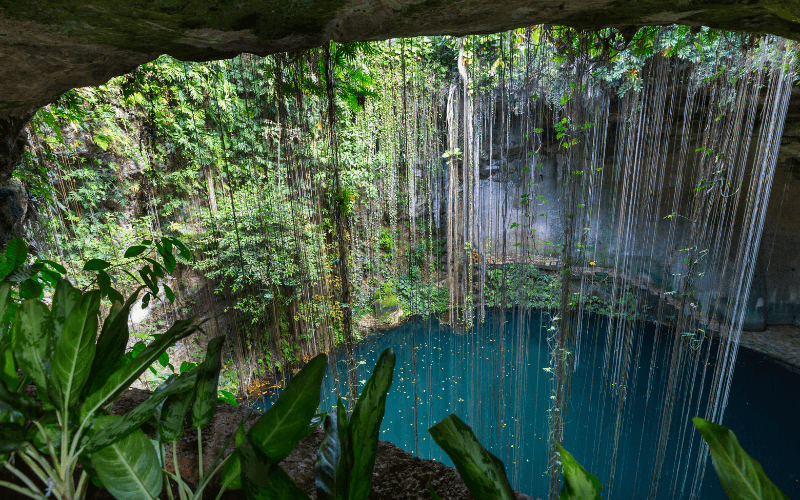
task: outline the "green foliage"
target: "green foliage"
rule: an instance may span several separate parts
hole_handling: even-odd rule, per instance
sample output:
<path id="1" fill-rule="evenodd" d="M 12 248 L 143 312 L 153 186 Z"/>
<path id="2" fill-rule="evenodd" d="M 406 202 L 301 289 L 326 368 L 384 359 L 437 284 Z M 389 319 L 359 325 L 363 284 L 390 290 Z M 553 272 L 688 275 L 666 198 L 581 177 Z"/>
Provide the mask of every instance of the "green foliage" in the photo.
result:
<path id="1" fill-rule="evenodd" d="M 236 489 L 240 484 L 249 499 L 260 498 L 304 498 L 290 495 L 296 494 L 298 489 L 291 480 L 287 483 L 288 476 L 277 466 L 297 445 L 306 436 L 315 428 L 313 418 L 319 403 L 321 385 L 327 362 L 327 355 L 321 354 L 311 360 L 290 381 L 273 406 L 259 418 L 247 434 L 237 438 L 237 448 L 223 470 L 220 481 L 230 489 Z"/>
<path id="2" fill-rule="evenodd" d="M 6 376 L 0 384 L 0 421 L 9 428 L 18 430 L 14 452 L 3 460 L 8 468 L 14 457 L 40 466 L 32 468 L 33 477 L 62 497 L 83 498 L 89 470 L 101 481 L 114 482 L 106 486 L 116 498 L 152 498 L 161 490 L 161 478 L 157 471 L 159 461 L 150 443 L 139 428 L 165 396 L 190 388 L 187 380 L 194 375 L 187 374 L 171 379 L 148 401 L 124 417 L 108 417 L 106 407 L 135 380 L 174 342 L 196 331 L 192 319 L 179 322 L 155 342 L 145 348 L 137 358 L 127 363 L 117 350 L 123 352 L 126 344 L 107 340 L 111 338 L 127 338 L 126 321 L 120 321 L 120 311 L 108 316 L 102 326 L 101 335 L 97 338 L 100 292 L 96 290 L 81 294 L 63 279 L 57 283 L 51 309 L 37 299 L 26 299 L 19 307 L 14 318 L 11 339 L 13 350 L 12 370 L 4 369 Z M 23 395 L 30 379 L 36 384 L 41 411 L 33 399 Z M 42 497 L 42 487 L 29 480 L 24 490 L 29 496 Z M 0 291 L 4 302 L 0 309 L 7 310 L 11 299 L 7 283 Z M 90 374 L 99 370 L 99 365 L 105 365 L 107 378 L 91 381 Z M 82 464 L 81 480 L 76 484 L 72 479 L 77 464 Z M 21 368 L 23 375 L 18 377 L 15 368 Z M 126 304 L 137 300 L 134 295 Z"/>
<path id="3" fill-rule="evenodd" d="M 554 442 L 558 450 L 563 470 L 564 485 L 559 496 L 560 500 L 602 500 L 599 493 L 602 488 L 597 477 L 587 472 L 558 442 Z"/>
<path id="4" fill-rule="evenodd" d="M 730 500 L 789 500 L 768 477 L 759 463 L 747 454 L 739 444 L 733 432 L 723 426 L 695 417 L 693 421 L 698 430 L 709 447 L 714 468 L 725 492 Z"/>
<path id="5" fill-rule="evenodd" d="M 508 480 L 503 463 L 496 457 L 481 446 L 471 429 L 455 415 L 451 414 L 442 421 L 429 429 L 432 438 L 446 452 L 453 462 L 471 495 L 475 498 L 490 500 L 513 500 L 515 496 Z"/>
<path id="6" fill-rule="evenodd" d="M 391 386 L 395 362 L 395 353 L 390 349 L 386 349 L 381 355 L 355 406 L 349 422 L 341 398 L 338 399 L 336 414 L 329 414 L 324 421 L 325 437 L 318 453 L 317 462 L 315 466 L 316 474 L 317 497 L 321 500 L 366 500 L 371 490 L 372 478 L 381 422 L 385 412 L 385 399 Z"/>

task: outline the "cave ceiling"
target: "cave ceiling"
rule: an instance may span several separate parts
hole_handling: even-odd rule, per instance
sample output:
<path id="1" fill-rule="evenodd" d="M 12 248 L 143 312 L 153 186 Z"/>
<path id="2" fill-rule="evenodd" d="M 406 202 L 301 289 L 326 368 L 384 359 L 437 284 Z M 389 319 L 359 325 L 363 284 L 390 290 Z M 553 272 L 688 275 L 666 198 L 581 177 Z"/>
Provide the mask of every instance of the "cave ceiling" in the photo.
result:
<path id="1" fill-rule="evenodd" d="M 415 35 L 459 35 L 495 32 L 535 24 L 557 24 L 582 28 L 619 27 L 676 23 L 758 33 L 771 33 L 800 40 L 800 0 L 679 0 L 675 1 L 639 0 L 327 0 L 125 0 L 0 0 L 0 117 L 25 116 L 70 88 L 101 84 L 165 53 L 182 60 L 206 60 L 226 58 L 246 51 L 262 55 L 317 46 L 328 41 L 376 40 Z"/>

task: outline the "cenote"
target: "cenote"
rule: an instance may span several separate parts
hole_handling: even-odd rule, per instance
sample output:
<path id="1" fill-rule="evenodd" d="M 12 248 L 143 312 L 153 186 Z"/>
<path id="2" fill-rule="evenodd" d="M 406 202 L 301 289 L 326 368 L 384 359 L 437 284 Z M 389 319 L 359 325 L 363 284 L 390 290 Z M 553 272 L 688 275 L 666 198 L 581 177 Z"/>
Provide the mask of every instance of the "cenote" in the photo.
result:
<path id="1" fill-rule="evenodd" d="M 382 351 L 390 347 L 398 355 L 393 384 L 388 396 L 380 437 L 420 457 L 453 464 L 427 433 L 428 428 L 454 412 L 472 427 L 482 444 L 504 462 L 512 487 L 536 497 L 546 497 L 548 474 L 548 416 L 551 388 L 546 340 L 546 321 L 538 311 L 519 313 L 490 310 L 484 322 L 468 331 L 457 331 L 436 319 L 414 318 L 394 328 L 376 332 L 355 346 L 358 381 L 362 386 Z M 663 410 L 659 403 L 666 384 L 666 371 L 654 370 L 653 380 L 647 381 L 651 362 L 655 358 L 657 368 L 669 361 L 668 343 L 663 341 L 654 350 L 655 338 L 666 334 L 650 323 L 636 336 L 637 367 L 627 395 L 614 480 L 608 483 L 619 393 L 603 386 L 603 356 L 609 319 L 596 314 L 584 317 L 583 348 L 573 374 L 564 445 L 604 486 L 604 498 L 643 498 L 649 496 L 659 435 L 658 416 Z M 736 433 L 740 443 L 762 466 L 789 498 L 800 497 L 800 427 L 796 426 L 800 402 L 800 374 L 753 350 L 740 348 L 723 423 Z M 689 421 L 706 400 L 697 401 L 700 384 L 683 387 L 685 394 L 670 433 L 672 439 L 666 453 L 655 499 L 684 498 L 690 486 L 674 480 L 685 476 L 685 469 L 697 467 L 695 457 L 680 449 L 699 439 Z M 726 498 L 709 460 L 699 498 L 713 500 Z M 328 411 L 335 406 L 337 394 L 346 395 L 345 383 L 337 387 L 329 365 L 320 411 Z M 343 351 L 333 355 L 340 374 L 348 368 Z M 705 394 L 711 378 L 706 376 Z M 709 369 L 716 362 L 712 354 Z M 719 343 L 713 340 L 712 353 Z"/>
<path id="2" fill-rule="evenodd" d="M 546 24 L 514 27 L 503 33 L 451 36 L 450 31 L 381 41 L 356 41 L 333 24 L 324 29 L 350 42 L 297 38 L 302 50 L 279 53 L 295 35 L 255 54 L 241 53 L 215 28 L 188 35 L 192 62 L 162 56 L 101 86 L 71 90 L 30 117 L 0 123 L 0 142 L 17 148 L 0 179 L 0 219 L 27 233 L 0 245 L 0 288 L 14 316 L 0 330 L 0 399 L 0 438 L 9 428 L 17 441 L 2 464 L 17 483 L 0 484 L 37 499 L 47 496 L 9 467 L 23 449 L 61 475 L 36 479 L 66 499 L 90 482 L 88 460 L 98 461 L 111 490 L 120 486 L 103 456 L 117 456 L 112 438 L 132 443 L 125 451 L 142 460 L 136 472 L 150 482 L 144 499 L 212 470 L 156 473 L 170 450 L 204 451 L 203 432 L 223 444 L 234 430 L 213 427 L 215 411 L 253 417 L 241 402 L 258 401 L 264 415 L 227 459 L 217 495 L 266 499 L 275 484 L 292 500 L 321 491 L 334 499 L 367 500 L 413 483 L 392 466 L 414 458 L 398 451 L 389 467 L 374 468 L 378 435 L 415 456 L 458 465 L 460 455 L 442 435 L 477 440 L 504 463 L 508 478 L 470 441 L 495 481 L 493 492 L 468 487 L 473 478 L 437 464 L 435 481 L 447 500 L 470 493 L 479 500 L 511 499 L 513 489 L 547 500 L 559 499 L 563 482 L 584 475 L 575 460 L 600 480 L 604 500 L 721 500 L 726 498 L 711 462 L 722 442 L 734 445 L 727 425 L 785 495 L 800 498 L 800 377 L 794 367 L 800 366 L 800 303 L 798 296 L 800 214 L 800 128 L 799 44 L 784 37 L 680 25 L 611 27 L 594 29 Z M 48 426 L 88 404 L 103 420 L 123 422 L 100 432 L 91 422 L 58 428 L 71 452 L 39 457 L 34 422 Z M 131 418 L 103 414 L 131 383 L 154 396 Z M 303 441 L 316 409 L 329 413 L 340 394 L 347 406 L 323 422 L 325 433 Z M 285 381 L 301 404 L 273 405 L 262 395 Z M 24 395 L 33 379 L 39 397 L 59 395 L 60 418 Z M 305 470 L 281 471 L 274 467 L 296 451 Z M 427 484 L 416 484 L 396 500 L 430 498 Z M 381 396 L 393 363 L 393 381 L 380 427 Z M 79 293 L 85 323 L 67 313 Z M 58 333 L 81 324 L 80 340 Z M 378 356 L 389 347 L 397 356 L 385 355 L 369 385 Z M 227 48 L 205 53 L 202 45 L 219 41 Z M 60 366 L 58 386 L 44 367 Z M 757 332 L 761 354 L 739 347 L 752 345 Z M 85 454 L 80 432 L 95 440 Z M 71 472 L 80 462 L 83 472 L 76 486 Z M 236 30 L 261 37 L 247 22 Z M 181 460 L 208 469 L 211 460 Z M 142 487 L 138 474 L 125 487 Z"/>

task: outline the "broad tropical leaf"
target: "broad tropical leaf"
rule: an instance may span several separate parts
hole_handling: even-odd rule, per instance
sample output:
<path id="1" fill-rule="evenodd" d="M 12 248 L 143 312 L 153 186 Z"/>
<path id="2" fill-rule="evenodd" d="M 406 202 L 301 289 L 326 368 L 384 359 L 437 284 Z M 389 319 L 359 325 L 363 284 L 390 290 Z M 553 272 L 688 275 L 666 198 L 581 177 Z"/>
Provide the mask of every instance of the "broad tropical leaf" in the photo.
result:
<path id="1" fill-rule="evenodd" d="M 236 431 L 235 444 L 237 448 L 228 459 L 220 475 L 220 483 L 226 485 L 227 489 L 236 490 L 242 488 L 241 477 L 241 456 L 238 450 L 246 438 L 246 431 L 241 423 Z"/>
<path id="2" fill-rule="evenodd" d="M 0 422 L 0 453 L 10 453 L 25 448 L 28 443 L 25 430 L 20 424 Z"/>
<path id="3" fill-rule="evenodd" d="M 154 447 L 141 429 L 136 429 L 120 440 L 91 454 L 91 466 L 96 472 L 100 480 L 112 496 L 119 500 L 142 500 L 156 498 L 161 492 L 163 485 L 159 459 Z M 112 415 L 98 418 L 93 426 L 101 428 L 112 425 L 122 417 Z"/>
<path id="4" fill-rule="evenodd" d="M 352 439 L 353 460 L 350 485 L 347 496 L 351 500 L 366 500 L 371 490 L 372 476 L 379 437 L 380 428 L 385 412 L 385 402 L 387 394 L 392 384 L 393 371 L 396 357 L 392 349 L 386 349 L 381 355 L 375 366 L 372 374 L 361 393 L 350 420 L 350 431 Z"/>
<path id="5" fill-rule="evenodd" d="M 431 500 L 442 500 L 434 490 L 433 487 L 429 487 L 430 497 L 431 495 Z"/>
<path id="6" fill-rule="evenodd" d="M 52 323 L 48 321 L 50 311 L 44 304 L 34 299 L 30 299 L 23 302 L 17 311 L 12 328 L 12 345 L 17 366 L 21 368 L 26 375 L 30 376 L 39 389 L 42 395 L 46 394 L 47 390 L 45 371 L 45 364 L 51 363 L 47 353 L 53 335 L 52 328 Z"/>
<path id="7" fill-rule="evenodd" d="M 195 395 L 194 386 L 188 390 L 177 394 L 173 394 L 165 400 L 160 413 L 159 420 L 159 432 L 160 440 L 165 443 L 170 443 L 183 437 L 184 431 L 184 419 L 194 400 Z M 194 373 L 194 371 L 186 373 Z"/>
<path id="8" fill-rule="evenodd" d="M 262 453 L 248 435 L 238 449 L 241 456 L 242 470 L 242 486 L 248 500 L 305 500 L 309 498 L 289 476 L 284 470 Z"/>
<path id="9" fill-rule="evenodd" d="M 759 463 L 745 452 L 732 431 L 725 427 L 697 417 L 692 420 L 710 449 L 713 465 L 721 484 L 729 499 L 734 500 L 789 500 L 768 477 Z"/>
<path id="10" fill-rule="evenodd" d="M 11 283 L 0 283 L 0 345 L 6 342 L 6 335 L 10 319 L 9 315 L 13 301 L 11 297 Z"/>
<path id="11" fill-rule="evenodd" d="M 335 500 L 345 498 L 348 484 L 348 480 L 346 467 L 340 467 L 346 459 L 343 455 L 343 445 L 346 445 L 346 433 L 344 443 L 340 436 L 337 415 L 333 413 L 326 416 L 324 423 L 325 436 L 317 453 L 317 461 L 315 465 L 315 482 L 318 500 Z"/>
<path id="12" fill-rule="evenodd" d="M 122 306 L 115 305 L 111 310 L 109 315 L 104 322 L 100 335 L 97 341 L 97 354 L 91 369 L 90 381 L 84 394 L 96 391 L 109 378 L 111 374 L 122 366 L 129 337 L 128 322 L 130 309 L 136 301 L 142 288 L 140 286 L 128 299 Z"/>
<path id="13" fill-rule="evenodd" d="M 599 493 L 602 487 L 597 477 L 587 472 L 559 443 L 554 441 L 560 455 L 563 468 L 564 485 L 559 496 L 560 500 L 602 500 Z"/>
<path id="14" fill-rule="evenodd" d="M 429 432 L 434 440 L 448 455 L 453 461 L 460 476 L 464 481 L 470 493 L 474 498 L 484 500 L 514 500 L 515 496 L 507 478 L 504 465 L 499 459 L 482 447 L 470 428 L 452 413 L 441 422 L 430 428 Z"/>
<path id="15" fill-rule="evenodd" d="M 319 405 L 321 385 L 327 362 L 327 355 L 320 354 L 308 362 L 288 384 L 275 403 L 252 427 L 248 435 L 255 446 L 274 463 L 278 463 L 284 459 L 309 432 L 309 425 Z"/>
<path id="16" fill-rule="evenodd" d="M 214 413 L 218 399 L 217 394 L 219 374 L 221 367 L 221 361 L 222 347 L 225 341 L 225 336 L 220 336 L 211 340 L 208 344 L 205 361 L 192 371 L 197 375 L 197 383 L 195 389 L 195 397 L 189 417 L 190 429 L 204 428 L 209 424 Z"/>
<path id="17" fill-rule="evenodd" d="M 68 315 L 74 306 L 81 298 L 81 292 L 75 288 L 66 280 L 59 280 L 54 290 L 51 308 L 51 317 L 53 322 L 54 338 L 55 343 L 60 338 L 63 327 Z"/>
<path id="18" fill-rule="evenodd" d="M 92 436 L 86 446 L 86 452 L 91 453 L 110 444 L 124 437 L 134 430 L 137 429 L 149 419 L 158 405 L 170 396 L 189 393 L 193 389 L 196 382 L 196 375 L 193 371 L 179 376 L 173 376 L 166 383 L 161 385 L 148 399 L 126 414 L 122 418 L 107 426 Z"/>
<path id="19" fill-rule="evenodd" d="M 166 332 L 149 345 L 127 364 L 113 372 L 102 386 L 88 395 L 81 408 L 83 414 L 92 414 L 107 401 L 117 397 L 125 390 L 173 343 L 193 333 L 198 330 L 198 326 L 192 326 L 194 318 L 178 321 Z"/>
<path id="20" fill-rule="evenodd" d="M 17 267 L 25 263 L 27 256 L 27 246 L 23 240 L 17 237 L 11 240 L 8 244 L 4 253 L 0 258 L 0 277 L 4 277 L 13 271 Z"/>
<path id="21" fill-rule="evenodd" d="M 44 266 L 41 262 L 34 264 L 22 264 L 12 270 L 12 272 L 5 277 L 4 281 L 14 283 L 24 284 L 24 283 L 40 273 Z"/>
<path id="22" fill-rule="evenodd" d="M 14 359 L 13 350 L 11 346 L 7 344 L 0 344 L 0 383 L 4 384 L 12 390 L 17 390 L 19 383 L 19 379 L 16 368 L 16 364 Z"/>
<path id="23" fill-rule="evenodd" d="M 84 294 L 71 310 L 64 323 L 60 338 L 54 348 L 50 376 L 51 387 L 56 398 L 63 408 L 69 407 L 77 398 L 88 378 L 95 355 L 95 339 L 97 334 L 98 320 L 98 313 L 101 299 L 100 292 L 97 290 Z"/>

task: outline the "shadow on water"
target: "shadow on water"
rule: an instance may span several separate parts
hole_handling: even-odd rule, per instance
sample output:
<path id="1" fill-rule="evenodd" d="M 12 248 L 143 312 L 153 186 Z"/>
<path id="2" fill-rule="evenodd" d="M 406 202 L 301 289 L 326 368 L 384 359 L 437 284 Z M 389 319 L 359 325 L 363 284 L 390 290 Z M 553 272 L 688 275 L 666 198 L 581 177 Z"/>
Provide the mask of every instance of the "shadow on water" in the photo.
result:
<path id="1" fill-rule="evenodd" d="M 361 341 L 355 348 L 359 391 L 382 351 L 390 346 L 398 354 L 393 385 L 389 395 L 380 437 L 422 458 L 434 459 L 452 465 L 446 455 L 431 440 L 426 429 L 454 412 L 473 428 L 480 441 L 506 464 L 508 476 L 516 490 L 546 498 L 548 471 L 548 413 L 552 386 L 546 337 L 547 319 L 537 311 L 504 314 L 490 311 L 484 323 L 462 334 L 434 319 L 417 318 Z M 713 372 L 715 345 L 707 362 L 702 348 L 702 361 L 683 366 L 689 372 L 680 385 L 660 479 L 655 487 L 653 480 L 668 372 L 671 342 L 654 342 L 659 334 L 655 326 L 639 324 L 632 351 L 637 361 L 627 383 L 622 413 L 618 413 L 622 393 L 613 385 L 612 368 L 603 370 L 609 323 L 604 317 L 584 316 L 580 349 L 572 378 L 564 445 L 603 485 L 603 498 L 648 498 L 654 489 L 658 499 L 689 498 L 700 438 L 690 422 L 692 416 L 702 416 Z M 733 430 L 743 446 L 790 499 L 800 497 L 800 376 L 754 351 L 743 348 L 739 351 L 724 424 Z M 323 388 L 321 412 L 334 407 L 337 393 L 345 395 L 346 361 L 341 353 L 334 353 L 330 360 L 337 365 L 340 384 L 335 383 L 330 365 Z M 708 460 L 699 498 L 714 500 L 727 499 Z M 615 429 L 619 429 L 616 465 L 612 470 Z"/>

